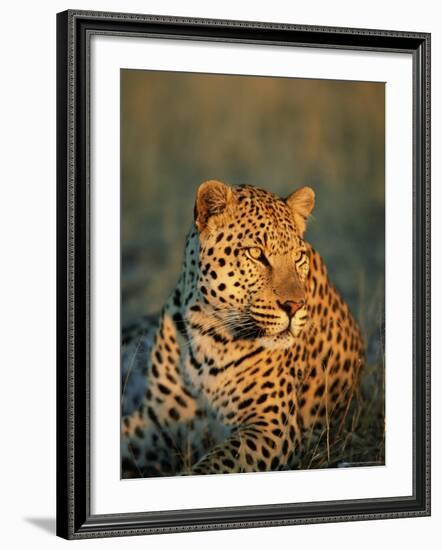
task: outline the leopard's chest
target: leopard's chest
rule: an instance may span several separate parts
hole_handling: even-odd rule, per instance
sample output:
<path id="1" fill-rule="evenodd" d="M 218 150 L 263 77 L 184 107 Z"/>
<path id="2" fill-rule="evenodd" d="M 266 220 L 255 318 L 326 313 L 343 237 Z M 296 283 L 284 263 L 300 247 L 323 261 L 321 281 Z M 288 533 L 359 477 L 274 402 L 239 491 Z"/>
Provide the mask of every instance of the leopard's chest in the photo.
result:
<path id="1" fill-rule="evenodd" d="M 213 397 L 219 395 L 221 391 L 231 384 L 239 375 L 239 367 L 242 358 L 249 354 L 250 350 L 238 345 L 234 342 L 225 340 L 218 336 L 215 341 L 211 336 L 201 334 L 193 334 L 192 345 L 187 347 L 184 363 L 185 378 L 193 389 L 197 391 L 200 395 L 211 401 Z"/>
<path id="2" fill-rule="evenodd" d="M 212 342 L 206 342 L 196 339 L 198 343 L 195 349 L 189 348 L 184 366 L 188 382 L 191 386 L 216 414 L 223 410 L 224 414 L 232 409 L 236 410 L 243 398 L 249 397 L 260 391 L 265 383 L 265 389 L 271 389 L 270 395 L 275 396 L 284 392 L 288 379 L 293 381 L 291 387 L 295 388 L 295 381 L 296 371 L 293 367 L 293 350 L 273 350 L 265 348 L 257 342 L 253 343 L 247 342 L 230 342 L 227 350 L 225 346 L 216 347 Z"/>

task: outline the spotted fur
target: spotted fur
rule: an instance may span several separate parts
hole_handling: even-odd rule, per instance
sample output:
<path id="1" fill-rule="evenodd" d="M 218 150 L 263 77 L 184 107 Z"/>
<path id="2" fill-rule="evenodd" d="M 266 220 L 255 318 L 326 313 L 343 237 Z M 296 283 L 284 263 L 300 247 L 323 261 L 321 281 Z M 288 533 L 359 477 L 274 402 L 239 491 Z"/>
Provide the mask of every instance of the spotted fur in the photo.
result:
<path id="1" fill-rule="evenodd" d="M 364 355 L 363 340 L 348 307 L 330 282 L 322 258 L 304 239 L 305 224 L 314 204 L 314 192 L 309 188 L 301 188 L 284 200 L 269 192 L 250 186 L 230 187 L 218 181 L 202 183 L 197 193 L 194 223 L 187 237 L 182 271 L 177 285 L 156 321 L 123 334 L 123 362 L 127 383 L 134 365 L 141 365 L 146 382 L 135 384 L 144 394 L 135 412 L 122 418 L 122 473 L 124 477 L 261 471 L 294 468 L 298 466 L 306 433 L 327 428 L 342 420 L 357 386 Z"/>

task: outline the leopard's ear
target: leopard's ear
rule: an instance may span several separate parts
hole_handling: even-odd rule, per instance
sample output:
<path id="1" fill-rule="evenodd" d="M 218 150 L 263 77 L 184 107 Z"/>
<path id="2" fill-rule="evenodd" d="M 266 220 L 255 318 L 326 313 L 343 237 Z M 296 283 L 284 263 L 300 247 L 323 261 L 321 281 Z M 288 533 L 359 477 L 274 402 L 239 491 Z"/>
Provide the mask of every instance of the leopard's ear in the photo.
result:
<path id="1" fill-rule="evenodd" d="M 291 194 L 286 200 L 286 202 L 292 210 L 294 215 L 296 225 L 302 237 L 303 233 L 304 234 L 306 226 L 306 222 L 314 207 L 315 203 L 315 192 L 309 187 L 302 187 Z"/>
<path id="2" fill-rule="evenodd" d="M 209 219 L 213 216 L 221 214 L 225 211 L 233 199 L 232 189 L 228 186 L 220 181 L 216 180 L 210 180 L 201 184 L 197 191 L 194 212 L 195 225 L 200 232 L 204 230 L 208 223 Z"/>

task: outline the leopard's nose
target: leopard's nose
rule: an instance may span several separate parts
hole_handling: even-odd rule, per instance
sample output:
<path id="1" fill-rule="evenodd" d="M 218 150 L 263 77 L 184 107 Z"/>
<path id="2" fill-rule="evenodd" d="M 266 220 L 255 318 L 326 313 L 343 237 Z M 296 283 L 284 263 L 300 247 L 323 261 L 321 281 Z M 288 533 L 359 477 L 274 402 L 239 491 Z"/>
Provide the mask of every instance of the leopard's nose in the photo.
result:
<path id="1" fill-rule="evenodd" d="M 290 318 L 292 318 L 299 309 L 304 305 L 304 301 L 297 301 L 297 302 L 289 300 L 290 301 L 285 301 L 284 303 L 278 302 L 279 307 L 285 311 L 289 317 Z"/>

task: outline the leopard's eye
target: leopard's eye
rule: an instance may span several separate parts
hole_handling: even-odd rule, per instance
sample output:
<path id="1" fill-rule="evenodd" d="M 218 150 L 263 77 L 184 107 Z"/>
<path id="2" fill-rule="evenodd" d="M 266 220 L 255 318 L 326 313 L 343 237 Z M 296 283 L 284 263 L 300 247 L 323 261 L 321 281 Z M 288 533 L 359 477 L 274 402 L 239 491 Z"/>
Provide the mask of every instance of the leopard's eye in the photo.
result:
<path id="1" fill-rule="evenodd" d="M 268 267 L 270 266 L 270 264 L 263 252 L 261 248 L 257 247 L 250 247 L 246 249 L 246 251 L 247 255 L 253 260 L 259 262 Z"/>
<path id="2" fill-rule="evenodd" d="M 300 261 L 302 258 L 304 254 L 304 251 L 300 250 L 299 249 L 296 253 L 295 257 L 295 261 L 296 263 Z"/>
<path id="3" fill-rule="evenodd" d="M 255 260 L 259 260 L 262 254 L 263 254 L 261 249 L 258 247 L 252 247 L 248 248 L 248 253 L 251 258 Z"/>
<path id="4" fill-rule="evenodd" d="M 309 260 L 305 250 L 299 249 L 295 256 L 295 267 L 301 279 L 302 280 L 306 278 L 309 270 Z"/>

